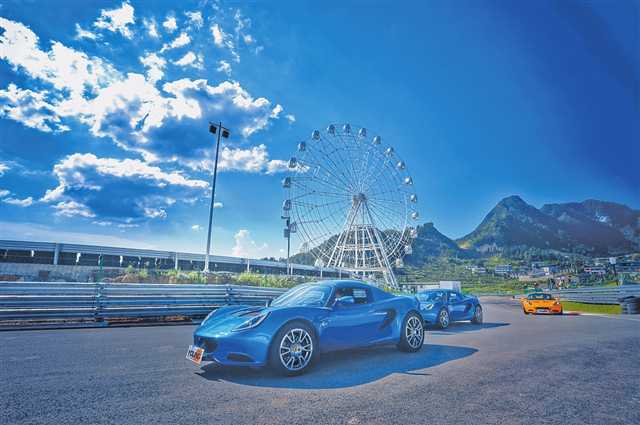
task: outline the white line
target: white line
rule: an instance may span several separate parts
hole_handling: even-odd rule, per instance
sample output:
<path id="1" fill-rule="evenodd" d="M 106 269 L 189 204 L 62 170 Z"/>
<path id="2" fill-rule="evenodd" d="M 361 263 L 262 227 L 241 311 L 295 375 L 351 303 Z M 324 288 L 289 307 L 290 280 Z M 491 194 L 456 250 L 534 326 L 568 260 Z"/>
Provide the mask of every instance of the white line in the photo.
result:
<path id="1" fill-rule="evenodd" d="M 625 320 L 632 321 L 636 321 L 640 322 L 640 318 L 623 317 L 621 316 L 613 315 L 609 315 L 590 313 L 580 313 L 581 316 L 590 316 L 608 318 L 612 319 Z"/>

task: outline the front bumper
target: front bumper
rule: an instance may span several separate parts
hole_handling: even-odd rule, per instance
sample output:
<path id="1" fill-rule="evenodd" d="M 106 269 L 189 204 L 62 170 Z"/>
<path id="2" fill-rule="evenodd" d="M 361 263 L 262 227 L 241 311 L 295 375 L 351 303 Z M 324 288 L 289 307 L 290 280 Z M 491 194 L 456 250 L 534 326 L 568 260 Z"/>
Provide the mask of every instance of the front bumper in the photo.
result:
<path id="1" fill-rule="evenodd" d="M 433 324 L 437 323 L 438 313 L 439 312 L 435 309 L 431 309 L 427 310 L 425 309 L 421 309 L 420 312 L 422 316 L 425 323 L 429 324 Z"/>
<path id="2" fill-rule="evenodd" d="M 534 314 L 551 315 L 558 314 L 562 314 L 563 311 L 561 306 L 554 306 L 549 307 L 523 306 L 524 310 L 528 313 Z"/>
<path id="3" fill-rule="evenodd" d="M 194 333 L 194 345 L 204 348 L 205 352 L 203 356 L 203 361 L 211 361 L 221 365 L 230 366 L 263 366 L 267 364 L 270 339 L 266 334 L 250 329 L 250 330 L 220 334 L 210 333 L 204 330 L 199 330 Z"/>

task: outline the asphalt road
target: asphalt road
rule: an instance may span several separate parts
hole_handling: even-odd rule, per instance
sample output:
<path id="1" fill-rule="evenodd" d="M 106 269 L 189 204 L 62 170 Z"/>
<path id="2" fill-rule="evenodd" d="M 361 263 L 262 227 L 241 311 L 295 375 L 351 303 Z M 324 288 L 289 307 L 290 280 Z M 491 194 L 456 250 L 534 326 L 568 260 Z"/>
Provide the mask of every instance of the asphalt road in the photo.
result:
<path id="1" fill-rule="evenodd" d="M 0 424 L 273 424 L 482 424 L 640 424 L 640 317 L 566 316 L 559 317 L 525 316 L 511 300 L 485 298 L 485 325 L 456 324 L 446 331 L 430 331 L 423 351 L 409 355 L 387 347 L 324 356 L 308 374 L 293 378 L 279 377 L 266 370 L 224 369 L 213 366 L 197 367 L 184 359 L 194 326 L 179 326 L 0 332 Z"/>

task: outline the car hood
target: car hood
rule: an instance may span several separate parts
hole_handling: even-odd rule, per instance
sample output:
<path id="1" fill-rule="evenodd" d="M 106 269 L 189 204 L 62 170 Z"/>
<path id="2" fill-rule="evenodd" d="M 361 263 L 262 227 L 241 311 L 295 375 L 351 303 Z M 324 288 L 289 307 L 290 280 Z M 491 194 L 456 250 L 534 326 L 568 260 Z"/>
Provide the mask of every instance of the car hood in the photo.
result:
<path id="1" fill-rule="evenodd" d="M 252 318 L 265 313 L 269 313 L 288 308 L 288 307 L 255 306 L 243 305 L 231 306 L 222 307 L 212 313 L 206 320 L 202 322 L 196 332 L 205 332 L 209 334 L 226 334 L 232 331 L 239 326 Z"/>

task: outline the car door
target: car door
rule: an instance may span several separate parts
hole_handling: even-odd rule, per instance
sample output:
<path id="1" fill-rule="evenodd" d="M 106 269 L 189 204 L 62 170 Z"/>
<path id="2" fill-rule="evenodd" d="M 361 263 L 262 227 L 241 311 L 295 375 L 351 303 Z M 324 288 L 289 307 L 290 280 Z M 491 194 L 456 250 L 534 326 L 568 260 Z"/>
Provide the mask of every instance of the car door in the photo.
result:
<path id="1" fill-rule="evenodd" d="M 465 302 L 464 298 L 461 294 L 456 291 L 450 291 L 448 294 L 449 311 L 451 320 L 463 320 L 465 312 Z"/>
<path id="2" fill-rule="evenodd" d="M 356 304 L 334 307 L 322 324 L 323 328 L 321 335 L 321 345 L 324 351 L 330 351 L 365 346 L 378 337 L 377 333 L 386 316 L 386 312 L 376 312 L 368 289 L 362 288 L 342 288 L 343 294 L 354 296 Z"/>

